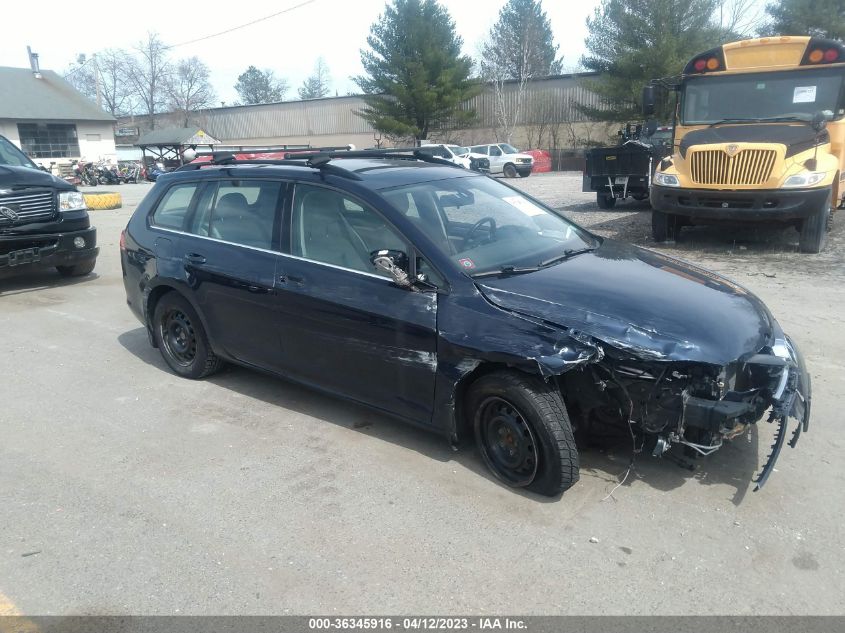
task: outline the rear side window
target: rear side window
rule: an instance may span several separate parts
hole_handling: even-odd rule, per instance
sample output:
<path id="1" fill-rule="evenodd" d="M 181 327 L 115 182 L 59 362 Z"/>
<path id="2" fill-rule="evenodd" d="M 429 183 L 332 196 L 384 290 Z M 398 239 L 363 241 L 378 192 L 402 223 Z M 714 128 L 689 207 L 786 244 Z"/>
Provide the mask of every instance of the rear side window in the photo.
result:
<path id="1" fill-rule="evenodd" d="M 169 189 L 159 203 L 152 217 L 153 224 L 160 227 L 182 230 L 193 199 L 197 192 L 200 183 L 177 184 Z"/>
<path id="2" fill-rule="evenodd" d="M 233 180 L 229 181 L 212 182 L 200 200 L 188 231 L 194 234 L 213 238 L 237 244 L 266 249 L 272 249 L 280 194 L 284 185 L 278 181 Z"/>

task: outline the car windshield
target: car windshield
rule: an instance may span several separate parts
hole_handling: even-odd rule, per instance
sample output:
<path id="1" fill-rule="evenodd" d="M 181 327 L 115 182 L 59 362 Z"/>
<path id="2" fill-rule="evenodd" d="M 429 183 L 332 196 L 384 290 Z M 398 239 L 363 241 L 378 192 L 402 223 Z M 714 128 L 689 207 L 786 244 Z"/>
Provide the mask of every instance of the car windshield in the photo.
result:
<path id="1" fill-rule="evenodd" d="M 843 77 L 841 69 L 811 69 L 723 76 L 703 76 L 687 79 L 683 91 L 682 123 L 687 124 L 708 124 L 731 119 L 749 120 L 791 117 L 808 120 L 817 112 L 826 110 L 838 117 L 845 113 L 840 97 Z"/>
<path id="2" fill-rule="evenodd" d="M 37 167 L 27 156 L 7 139 L 0 137 L 0 164 L 5 165 L 26 167 L 36 169 Z"/>
<path id="3" fill-rule="evenodd" d="M 440 180 L 393 188 L 380 192 L 390 203 L 413 222 L 450 258 L 469 275 L 512 269 L 535 268 L 566 257 L 568 253 L 595 246 L 595 239 L 585 231 L 511 188 L 484 176 Z"/>
<path id="4" fill-rule="evenodd" d="M 519 153 L 519 150 L 508 144 L 504 143 L 503 143 L 499 145 L 499 146 L 504 153 L 507 154 L 514 154 Z"/>

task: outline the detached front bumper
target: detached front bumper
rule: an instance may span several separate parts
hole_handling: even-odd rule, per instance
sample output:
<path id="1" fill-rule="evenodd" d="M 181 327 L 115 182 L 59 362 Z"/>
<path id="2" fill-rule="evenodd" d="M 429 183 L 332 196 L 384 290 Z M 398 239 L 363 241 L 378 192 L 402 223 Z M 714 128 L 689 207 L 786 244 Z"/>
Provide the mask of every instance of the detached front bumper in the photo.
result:
<path id="1" fill-rule="evenodd" d="M 99 252 L 96 242 L 96 229 L 92 227 L 83 230 L 60 233 L 34 234 L 0 234 L 0 277 L 6 277 L 23 273 L 34 268 L 68 266 L 96 258 Z M 78 246 L 74 243 L 77 237 L 84 241 L 84 245 Z"/>
<path id="2" fill-rule="evenodd" d="M 825 203 L 831 192 L 831 187 L 807 189 L 743 190 L 720 190 L 667 187 L 652 185 L 651 192 L 651 204 L 654 209 L 667 213 L 693 218 L 712 220 L 782 221 L 801 220 L 816 213 Z"/>

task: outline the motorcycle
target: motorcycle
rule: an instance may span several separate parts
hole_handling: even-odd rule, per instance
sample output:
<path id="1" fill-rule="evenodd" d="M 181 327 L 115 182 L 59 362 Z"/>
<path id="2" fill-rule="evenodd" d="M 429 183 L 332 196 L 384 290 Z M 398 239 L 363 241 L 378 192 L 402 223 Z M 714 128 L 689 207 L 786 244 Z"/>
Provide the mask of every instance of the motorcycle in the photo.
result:
<path id="1" fill-rule="evenodd" d="M 137 183 L 141 175 L 141 163 L 133 162 L 131 163 L 126 163 L 118 169 L 118 176 L 121 182 L 126 183 Z"/>
<path id="2" fill-rule="evenodd" d="M 97 186 L 98 182 L 97 176 L 95 172 L 93 162 L 84 162 L 81 160 L 73 161 L 73 174 L 79 180 L 80 184 L 90 186 Z"/>
<path id="3" fill-rule="evenodd" d="M 116 167 L 103 162 L 99 162 L 96 166 L 95 170 L 97 179 L 100 184 L 108 185 L 121 183 Z"/>

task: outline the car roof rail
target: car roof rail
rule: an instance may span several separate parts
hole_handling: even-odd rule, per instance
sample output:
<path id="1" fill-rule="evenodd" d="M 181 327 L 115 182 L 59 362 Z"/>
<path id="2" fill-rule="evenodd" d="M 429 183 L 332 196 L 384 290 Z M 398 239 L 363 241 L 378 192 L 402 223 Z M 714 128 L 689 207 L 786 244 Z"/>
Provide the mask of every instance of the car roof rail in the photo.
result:
<path id="1" fill-rule="evenodd" d="M 287 153 L 285 159 L 238 159 L 233 152 L 213 152 L 211 161 L 193 162 L 181 166 L 174 171 L 188 171 L 199 170 L 205 167 L 220 167 L 250 165 L 269 165 L 303 167 L 312 168 L 331 173 L 352 180 L 363 180 L 359 175 L 336 164 L 330 164 L 331 158 L 325 153 L 317 152 L 300 155 L 290 154 L 297 158 L 287 158 Z"/>
<path id="2" fill-rule="evenodd" d="M 393 148 L 358 150 L 323 151 L 286 153 L 285 159 L 304 158 L 310 158 L 316 156 L 326 156 L 331 159 L 338 158 L 376 158 L 406 160 L 414 160 L 463 169 L 461 166 L 443 158 L 428 155 L 420 151 L 423 147 L 411 147 L 409 148 Z"/>

